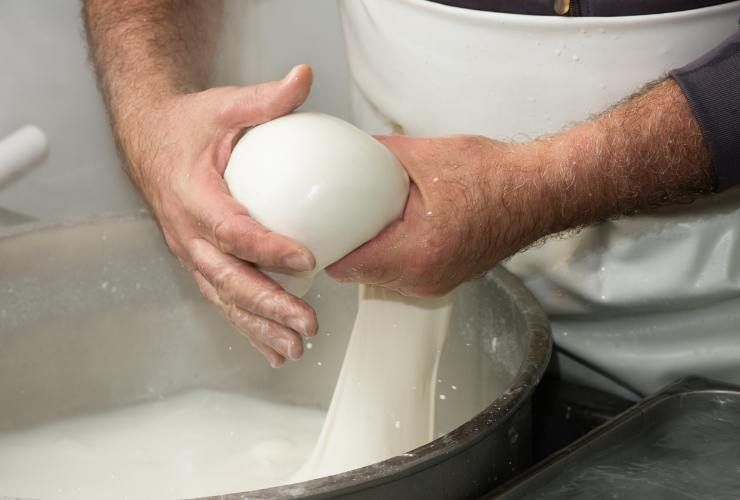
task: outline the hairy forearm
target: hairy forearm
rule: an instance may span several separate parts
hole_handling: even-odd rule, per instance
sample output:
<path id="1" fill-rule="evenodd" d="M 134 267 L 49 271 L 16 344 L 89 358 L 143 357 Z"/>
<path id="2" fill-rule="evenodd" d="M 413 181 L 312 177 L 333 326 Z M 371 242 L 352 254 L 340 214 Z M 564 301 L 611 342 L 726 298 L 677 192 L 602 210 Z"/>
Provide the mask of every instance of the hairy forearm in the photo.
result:
<path id="1" fill-rule="evenodd" d="M 540 177 L 540 193 L 545 213 L 541 214 L 542 233 L 546 234 L 590 224 L 613 217 L 633 214 L 662 205 L 690 201 L 710 191 L 715 181 L 709 154 L 700 130 L 689 106 L 678 85 L 670 78 L 647 87 L 640 93 L 592 120 L 564 132 L 542 139 L 533 145 L 542 166 Z"/>
<path id="2" fill-rule="evenodd" d="M 221 0 L 83 0 L 83 16 L 91 59 L 94 65 L 100 90 L 108 110 L 114 137 L 123 162 L 130 177 L 152 204 L 154 199 L 144 178 L 151 158 L 156 155 L 157 145 L 152 143 L 148 128 L 156 125 L 154 119 L 161 108 L 171 97 L 204 89 L 207 83 L 208 71 L 216 43 L 222 8 Z"/>
<path id="3" fill-rule="evenodd" d="M 149 104 L 161 98 L 180 93 L 202 90 L 206 84 L 209 65 L 215 46 L 222 6 L 220 0 L 84 0 L 83 15 L 91 55 L 102 91 L 110 108 L 117 113 L 122 105 L 136 105 Z"/>

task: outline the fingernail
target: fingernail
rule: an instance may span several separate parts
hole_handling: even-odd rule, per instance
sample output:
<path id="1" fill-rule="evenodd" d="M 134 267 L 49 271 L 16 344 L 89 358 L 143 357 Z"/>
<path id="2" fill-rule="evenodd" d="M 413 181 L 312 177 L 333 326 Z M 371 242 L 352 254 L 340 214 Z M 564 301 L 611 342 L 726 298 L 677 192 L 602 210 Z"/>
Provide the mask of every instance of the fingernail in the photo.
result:
<path id="1" fill-rule="evenodd" d="M 313 259 L 309 256 L 302 252 L 297 252 L 284 257 L 282 260 L 284 266 L 293 270 L 301 272 L 305 271 L 309 271 L 313 269 L 314 265 Z"/>
<path id="2" fill-rule="evenodd" d="M 294 347 L 294 342 L 291 341 L 291 339 L 281 337 L 274 340 L 274 347 L 284 356 L 292 360 L 296 360 L 299 356 Z"/>
<path id="3" fill-rule="evenodd" d="M 290 318 L 288 321 L 288 326 L 292 329 L 304 336 L 309 336 L 308 325 L 306 321 L 302 319 L 298 318 Z"/>
<path id="4" fill-rule="evenodd" d="M 300 65 L 296 65 L 284 76 L 283 81 L 289 81 L 294 75 L 297 71 Z"/>

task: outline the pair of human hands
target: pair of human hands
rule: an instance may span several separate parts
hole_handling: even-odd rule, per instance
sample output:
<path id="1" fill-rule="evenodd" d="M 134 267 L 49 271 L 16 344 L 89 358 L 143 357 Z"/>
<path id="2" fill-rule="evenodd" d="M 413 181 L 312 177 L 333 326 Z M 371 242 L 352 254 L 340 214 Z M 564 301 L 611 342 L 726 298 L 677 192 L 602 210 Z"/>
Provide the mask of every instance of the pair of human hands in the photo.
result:
<path id="1" fill-rule="evenodd" d="M 232 148 L 245 129 L 292 112 L 302 104 L 310 92 L 313 72 L 304 64 L 293 69 L 283 80 L 246 87 L 224 87 L 173 97 L 163 101 L 146 125 L 123 134 L 137 134 L 124 142 L 129 163 L 135 163 L 132 176 L 151 205 L 169 247 L 194 278 L 202 293 L 219 308 L 275 368 L 303 354 L 302 338 L 317 334 L 318 325 L 315 313 L 306 302 L 288 293 L 256 268 L 304 272 L 313 268 L 316 262 L 308 249 L 297 242 L 270 231 L 250 218 L 244 207 L 231 197 L 223 176 Z M 481 273 L 529 242 L 508 221 L 512 217 L 501 197 L 515 184 L 494 174 L 512 172 L 507 163 L 514 153 L 515 147 L 473 135 L 427 139 L 391 136 L 377 138 L 401 160 L 412 181 L 404 215 L 375 238 L 327 269 L 332 278 L 385 286 L 404 294 L 424 296 L 443 294 L 462 282 Z M 490 164 L 490 158 L 497 158 L 496 165 Z"/>

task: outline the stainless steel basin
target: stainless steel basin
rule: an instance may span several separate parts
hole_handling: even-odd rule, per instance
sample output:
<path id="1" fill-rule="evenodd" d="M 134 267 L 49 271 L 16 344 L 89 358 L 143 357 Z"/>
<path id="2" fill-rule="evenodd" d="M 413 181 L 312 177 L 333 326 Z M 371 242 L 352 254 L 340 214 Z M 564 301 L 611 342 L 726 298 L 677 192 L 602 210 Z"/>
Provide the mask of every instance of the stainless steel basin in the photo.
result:
<path id="1" fill-rule="evenodd" d="M 273 371 L 200 294 L 166 248 L 154 221 L 144 217 L 101 219 L 71 226 L 40 227 L 27 225 L 0 239 L 0 433 L 35 426 L 66 417 L 107 410 L 200 387 L 258 395 L 279 401 L 324 407 L 329 403 L 356 310 L 356 288 L 321 277 L 306 298 L 318 311 L 321 331 L 304 360 Z M 407 454 L 361 469 L 305 483 L 219 497 L 226 499 L 301 496 L 313 498 L 473 498 L 530 465 L 530 396 L 548 360 L 551 348 L 548 323 L 540 307 L 514 276 L 499 268 L 486 277 L 461 286 L 453 315 L 452 330 L 443 352 L 439 375 L 447 399 L 437 402 L 437 439 Z"/>

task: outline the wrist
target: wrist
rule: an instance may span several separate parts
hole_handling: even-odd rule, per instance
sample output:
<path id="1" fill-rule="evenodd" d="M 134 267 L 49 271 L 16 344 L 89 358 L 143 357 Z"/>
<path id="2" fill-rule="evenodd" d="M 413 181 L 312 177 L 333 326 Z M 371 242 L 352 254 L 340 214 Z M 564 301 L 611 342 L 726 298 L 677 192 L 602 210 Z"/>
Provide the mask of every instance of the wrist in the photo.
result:
<path id="1" fill-rule="evenodd" d="M 611 210 L 608 202 L 614 200 L 609 192 L 613 189 L 602 174 L 602 170 L 608 162 L 603 157 L 608 150 L 608 132 L 597 122 L 587 122 L 581 126 L 535 141 L 535 149 L 539 151 L 538 156 L 541 163 L 543 181 L 541 197 L 551 206 L 547 219 L 547 234 L 555 233 L 589 224 L 609 217 Z"/>
<path id="2" fill-rule="evenodd" d="M 167 172 L 156 172 L 175 159 L 162 158 L 166 153 L 163 147 L 167 142 L 167 135 L 177 126 L 169 120 L 170 110 L 175 108 L 174 102 L 175 96 L 162 96 L 158 99 L 147 98 L 134 104 L 128 104 L 125 98 L 109 105 L 109 111 L 113 134 L 119 154 L 129 178 L 142 194 L 154 211 L 158 211 L 158 194 L 156 188 L 159 183 L 154 178 L 162 178 Z"/>
<path id="3" fill-rule="evenodd" d="M 490 219 L 491 223 L 489 234 L 494 235 L 490 247 L 494 253 L 491 258 L 493 264 L 534 243 L 547 235 L 560 230 L 560 208 L 561 192 L 554 186 L 552 165 L 556 151 L 551 145 L 540 140 L 527 143 L 508 144 L 490 141 L 493 145 L 486 162 L 489 180 L 487 184 L 490 194 L 486 201 L 492 210 Z"/>

